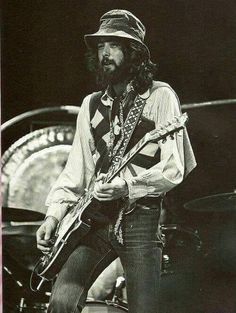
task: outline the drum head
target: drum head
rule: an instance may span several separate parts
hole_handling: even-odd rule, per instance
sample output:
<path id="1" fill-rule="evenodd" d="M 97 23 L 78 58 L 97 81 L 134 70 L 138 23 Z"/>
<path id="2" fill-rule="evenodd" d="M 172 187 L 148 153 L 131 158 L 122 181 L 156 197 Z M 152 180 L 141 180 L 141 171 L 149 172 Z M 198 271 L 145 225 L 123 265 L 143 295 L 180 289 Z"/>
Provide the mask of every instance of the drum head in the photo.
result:
<path id="1" fill-rule="evenodd" d="M 71 126 L 52 126 L 46 128 L 34 131 L 17 140 L 4 154 L 2 158 L 2 190 L 3 206 L 19 208 L 37 211 L 42 213 L 46 212 L 45 200 L 51 187 L 65 166 L 74 136 L 75 128 Z"/>

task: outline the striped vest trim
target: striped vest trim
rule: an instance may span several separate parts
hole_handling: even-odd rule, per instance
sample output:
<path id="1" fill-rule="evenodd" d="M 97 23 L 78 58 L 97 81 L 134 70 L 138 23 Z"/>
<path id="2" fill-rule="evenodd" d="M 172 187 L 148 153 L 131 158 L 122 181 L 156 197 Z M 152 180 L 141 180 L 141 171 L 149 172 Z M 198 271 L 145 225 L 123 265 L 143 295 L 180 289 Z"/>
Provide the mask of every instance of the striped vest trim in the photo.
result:
<path id="1" fill-rule="evenodd" d="M 92 94 L 89 107 L 90 113 L 90 121 L 92 132 L 94 139 L 96 149 L 99 156 L 96 165 L 96 170 L 95 168 L 96 174 L 101 167 L 104 163 L 109 163 L 107 147 L 107 142 L 109 139 L 109 133 L 110 129 L 109 120 L 109 112 L 110 108 L 104 105 L 101 101 L 102 92 L 101 91 Z"/>

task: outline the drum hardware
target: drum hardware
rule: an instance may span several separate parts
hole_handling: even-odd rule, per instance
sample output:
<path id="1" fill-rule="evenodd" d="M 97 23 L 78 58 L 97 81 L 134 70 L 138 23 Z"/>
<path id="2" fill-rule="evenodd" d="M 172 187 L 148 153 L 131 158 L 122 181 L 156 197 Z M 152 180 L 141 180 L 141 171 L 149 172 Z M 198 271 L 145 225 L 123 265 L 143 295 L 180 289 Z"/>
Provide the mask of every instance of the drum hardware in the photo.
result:
<path id="1" fill-rule="evenodd" d="M 165 244 L 163 249 L 162 262 L 162 267 L 161 276 L 170 275 L 185 271 L 189 271 L 193 265 L 200 256 L 202 252 L 202 241 L 198 233 L 198 231 L 188 227 L 177 224 L 164 224 L 160 226 L 165 238 Z"/>
<path id="2" fill-rule="evenodd" d="M 28 111 L 20 114 L 12 118 L 1 125 L 1 131 L 3 131 L 12 126 L 26 119 L 32 118 L 34 116 L 38 115 L 51 113 L 54 114 L 58 112 L 64 112 L 67 114 L 78 115 L 80 108 L 80 107 L 72 105 L 65 105 L 61 106 L 57 106 L 41 108 L 33 110 Z M 62 123 L 61 120 L 60 123 Z"/>
<path id="3" fill-rule="evenodd" d="M 30 272 L 23 268 L 19 265 L 6 253 L 4 254 L 3 277 L 3 307 L 6 312 L 37 312 L 42 311 L 48 301 L 49 298 L 46 292 L 35 295 L 33 295 L 28 286 Z"/>
<path id="4" fill-rule="evenodd" d="M 48 305 L 47 303 L 36 303 L 30 304 L 30 305 L 26 303 L 26 299 L 25 298 L 21 298 L 20 303 L 21 304 L 17 305 L 17 312 L 22 313 L 33 313 L 46 312 Z"/>
<path id="5" fill-rule="evenodd" d="M 6 266 L 4 264 L 3 269 L 6 273 L 7 271 L 7 273 L 12 279 L 13 280 L 14 280 L 17 285 L 21 288 L 23 287 L 23 286 L 22 282 L 14 278 L 12 271 Z"/>
<path id="6" fill-rule="evenodd" d="M 22 298 L 25 294 L 25 289 L 23 283 L 16 274 L 13 270 L 9 265 L 3 265 L 3 307 L 4 311 L 9 312 L 16 312 L 16 308 L 21 304 Z"/>
<path id="7" fill-rule="evenodd" d="M 48 302 L 48 297 L 44 291 L 37 294 L 38 295 L 33 295 L 29 287 L 30 275 L 30 271 L 36 260 L 40 254 L 39 250 L 36 247 L 36 231 L 39 227 L 40 223 L 38 221 L 34 222 L 10 222 L 8 223 L 4 222 L 4 227 L 2 228 L 3 244 L 3 284 L 4 300 L 3 305 L 7 312 L 9 306 L 9 312 L 46 312 L 45 306 L 45 302 Z M 18 221 L 20 219 L 17 211 L 17 215 L 10 215 L 10 220 L 14 219 Z M 50 286 L 45 286 L 44 290 L 49 287 Z M 43 214 L 39 213 L 40 217 Z M 16 209 L 18 211 L 22 210 Z"/>
<path id="8" fill-rule="evenodd" d="M 174 231 L 178 233 L 186 234 L 187 235 L 191 238 L 193 238 L 196 244 L 196 247 L 198 251 L 200 251 L 202 247 L 202 241 L 199 235 L 198 230 L 194 230 L 191 228 L 177 224 L 164 224 L 162 225 L 161 226 L 161 230 L 164 234 L 165 236 L 169 233 Z M 177 243 L 181 246 L 182 243 L 181 242 Z"/>
<path id="9" fill-rule="evenodd" d="M 48 298 L 46 302 L 44 302 L 39 299 L 40 300 L 36 299 L 33 302 L 32 299 L 34 297 L 30 298 L 28 297 L 23 295 L 18 305 L 16 305 L 17 313 L 25 312 L 33 313 L 33 312 L 37 313 L 42 312 L 46 312 L 47 310 L 49 300 Z M 46 297 L 46 294 L 45 295 Z"/>

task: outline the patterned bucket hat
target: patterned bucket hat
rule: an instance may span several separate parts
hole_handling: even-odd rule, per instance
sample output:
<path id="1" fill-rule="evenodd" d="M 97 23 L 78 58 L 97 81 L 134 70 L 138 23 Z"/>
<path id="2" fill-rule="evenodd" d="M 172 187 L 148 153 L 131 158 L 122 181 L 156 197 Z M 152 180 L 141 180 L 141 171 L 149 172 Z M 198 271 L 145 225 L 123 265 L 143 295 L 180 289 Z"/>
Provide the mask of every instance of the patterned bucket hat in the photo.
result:
<path id="1" fill-rule="evenodd" d="M 145 27 L 139 19 L 129 11 L 125 10 L 118 9 L 114 9 L 104 14 L 100 19 L 100 25 L 99 29 L 96 33 L 90 34 L 86 34 L 84 37 L 87 47 L 93 48 L 97 41 L 99 37 L 118 37 L 133 40 L 140 43 L 146 50 L 146 51 L 150 57 L 150 53 L 148 47 L 144 44 L 144 39 L 146 31 Z"/>

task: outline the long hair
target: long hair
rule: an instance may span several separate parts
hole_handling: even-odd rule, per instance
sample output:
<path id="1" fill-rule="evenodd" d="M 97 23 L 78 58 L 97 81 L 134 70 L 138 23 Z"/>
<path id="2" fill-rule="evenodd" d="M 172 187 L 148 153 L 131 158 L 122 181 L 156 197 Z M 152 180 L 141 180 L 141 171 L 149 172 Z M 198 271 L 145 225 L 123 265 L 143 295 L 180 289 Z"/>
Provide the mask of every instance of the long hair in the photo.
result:
<path id="1" fill-rule="evenodd" d="M 149 55 L 144 47 L 139 43 L 134 41 L 122 39 L 118 39 L 122 46 L 126 64 L 127 70 L 128 68 L 126 80 L 132 80 L 132 84 L 136 92 L 140 94 L 144 93 L 148 89 L 152 86 L 153 80 L 156 74 L 157 70 L 157 65 L 153 63 L 150 59 Z M 87 66 L 89 71 L 93 72 L 96 76 L 96 82 L 101 89 L 105 89 L 107 87 L 104 83 L 101 72 L 99 69 L 99 65 L 97 53 L 96 49 L 90 49 L 86 54 Z"/>

